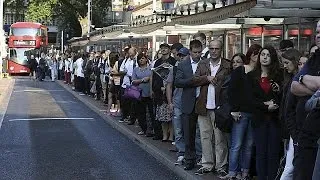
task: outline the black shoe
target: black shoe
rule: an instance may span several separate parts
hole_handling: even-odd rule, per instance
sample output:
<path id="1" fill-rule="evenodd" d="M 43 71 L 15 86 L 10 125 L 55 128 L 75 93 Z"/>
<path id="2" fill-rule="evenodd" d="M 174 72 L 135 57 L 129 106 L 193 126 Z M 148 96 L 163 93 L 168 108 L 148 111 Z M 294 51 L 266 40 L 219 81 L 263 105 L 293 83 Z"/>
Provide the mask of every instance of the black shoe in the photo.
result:
<path id="1" fill-rule="evenodd" d="M 151 133 L 146 133 L 145 137 L 146 136 L 147 137 L 151 137 L 155 136 Z"/>
<path id="2" fill-rule="evenodd" d="M 229 174 L 224 170 L 220 170 L 218 171 L 217 172 L 217 176 L 220 178 L 227 176 Z"/>
<path id="3" fill-rule="evenodd" d="M 204 167 L 202 167 L 196 171 L 195 174 L 198 175 L 202 175 L 212 172 L 212 170 Z"/>
<path id="4" fill-rule="evenodd" d="M 130 125 L 134 125 L 135 123 L 135 121 L 131 121 L 127 124 Z"/>
<path id="5" fill-rule="evenodd" d="M 184 170 L 193 170 L 191 169 L 195 168 L 195 164 L 193 163 L 191 164 L 186 164 L 184 168 Z"/>
<path id="6" fill-rule="evenodd" d="M 162 140 L 162 137 L 160 136 L 155 136 L 154 135 L 153 140 Z"/>

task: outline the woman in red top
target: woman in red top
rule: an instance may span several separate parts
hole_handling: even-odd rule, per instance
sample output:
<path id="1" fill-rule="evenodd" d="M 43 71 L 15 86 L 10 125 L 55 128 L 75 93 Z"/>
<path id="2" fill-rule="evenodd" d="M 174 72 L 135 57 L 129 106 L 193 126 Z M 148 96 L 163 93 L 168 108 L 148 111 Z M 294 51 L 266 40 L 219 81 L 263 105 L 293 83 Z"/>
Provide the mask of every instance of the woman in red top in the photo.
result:
<path id="1" fill-rule="evenodd" d="M 281 89 L 280 85 L 283 77 L 281 72 L 280 65 L 276 50 L 271 46 L 266 46 L 259 52 L 256 69 L 248 73 L 248 79 L 249 83 L 252 88 L 252 93 L 253 119 L 252 123 L 254 138 L 256 146 L 256 167 L 259 180 L 275 179 L 277 173 L 281 140 L 280 133 L 280 125 L 278 116 L 281 97 Z"/>

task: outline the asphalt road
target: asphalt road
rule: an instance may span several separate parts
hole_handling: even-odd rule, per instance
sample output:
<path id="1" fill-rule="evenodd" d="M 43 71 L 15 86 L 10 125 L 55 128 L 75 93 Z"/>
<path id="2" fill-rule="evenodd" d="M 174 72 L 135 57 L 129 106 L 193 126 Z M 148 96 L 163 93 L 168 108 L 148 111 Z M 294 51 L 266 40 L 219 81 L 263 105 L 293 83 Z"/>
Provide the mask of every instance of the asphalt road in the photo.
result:
<path id="1" fill-rule="evenodd" d="M 17 78 L 8 107 L 0 131 L 0 180 L 92 180 L 96 179 L 111 180 L 167 180 L 180 179 L 175 174 L 160 163 L 137 145 L 106 123 L 103 119 L 55 82 L 39 82 L 30 80 L 26 77 L 22 78 Z"/>

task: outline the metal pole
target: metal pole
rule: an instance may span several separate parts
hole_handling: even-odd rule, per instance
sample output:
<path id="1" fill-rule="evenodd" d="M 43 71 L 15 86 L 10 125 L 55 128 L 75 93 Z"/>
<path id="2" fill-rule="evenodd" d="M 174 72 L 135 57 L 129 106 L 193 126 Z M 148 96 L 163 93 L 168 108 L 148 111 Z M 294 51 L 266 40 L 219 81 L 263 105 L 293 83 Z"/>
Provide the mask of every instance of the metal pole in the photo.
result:
<path id="1" fill-rule="evenodd" d="M 300 44 L 301 42 L 301 19 L 299 16 L 298 21 L 298 40 L 297 41 L 298 45 L 297 49 L 298 48 L 299 51 L 301 46 Z"/>
<path id="2" fill-rule="evenodd" d="M 61 53 L 64 53 L 64 32 L 62 29 L 61 36 Z"/>
<path id="3" fill-rule="evenodd" d="M 91 29 L 91 4 L 92 0 L 88 0 L 88 35 L 90 33 Z"/>
<path id="4" fill-rule="evenodd" d="M 264 31 L 264 27 L 262 24 L 261 29 L 261 46 L 264 47 L 265 40 Z"/>
<path id="5" fill-rule="evenodd" d="M 4 6 L 3 8 L 4 4 L 4 0 L 0 0 L 0 27 L 1 25 L 0 30 L 1 43 L 0 46 L 1 50 L 0 63 L 0 79 L 2 79 L 3 73 L 2 75 L 3 67 L 3 58 L 5 57 L 4 52 L 6 55 L 5 48 L 5 40 L 3 26 L 3 16 Z"/>

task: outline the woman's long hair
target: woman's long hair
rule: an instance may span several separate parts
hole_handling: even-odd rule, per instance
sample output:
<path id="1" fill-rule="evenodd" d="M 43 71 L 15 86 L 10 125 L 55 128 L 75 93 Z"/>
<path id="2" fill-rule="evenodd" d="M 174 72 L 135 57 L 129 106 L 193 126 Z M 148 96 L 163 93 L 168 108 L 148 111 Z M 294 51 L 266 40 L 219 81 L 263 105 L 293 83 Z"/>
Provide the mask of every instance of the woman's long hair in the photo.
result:
<path id="1" fill-rule="evenodd" d="M 250 63 L 251 59 L 251 55 L 253 54 L 255 55 L 259 54 L 259 53 L 262 48 L 261 46 L 257 44 L 254 44 L 250 46 L 246 54 L 246 58 L 244 62 L 245 65 L 246 63 L 246 65 Z"/>
<path id="2" fill-rule="evenodd" d="M 236 55 L 235 53 L 231 59 L 231 69 L 233 69 L 233 64 L 234 58 L 238 56 L 239 57 L 242 59 L 244 65 L 246 61 L 246 55 L 245 55 L 242 53 L 236 53 Z"/>
<path id="3" fill-rule="evenodd" d="M 290 49 L 286 51 L 281 55 L 281 57 L 286 59 L 292 62 L 295 68 L 296 72 L 298 71 L 298 67 L 299 61 L 302 56 L 302 52 L 301 54 L 298 50 L 294 49 Z M 288 73 L 285 69 L 284 71 L 284 80 L 283 84 L 285 88 L 291 81 L 293 79 L 291 78 L 295 75 L 291 73 Z"/>
<path id="4" fill-rule="evenodd" d="M 268 77 L 269 79 L 274 81 L 279 82 L 282 80 L 282 76 L 281 72 L 280 65 L 277 53 L 274 47 L 267 45 L 261 49 L 258 55 L 257 64 L 255 69 L 254 72 L 253 72 L 256 79 L 260 80 L 262 71 L 261 68 L 261 66 L 260 57 L 263 50 L 268 50 L 270 54 L 271 63 L 268 67 Z"/>

